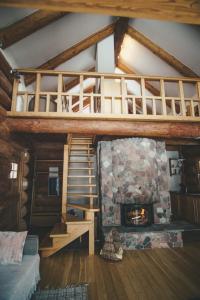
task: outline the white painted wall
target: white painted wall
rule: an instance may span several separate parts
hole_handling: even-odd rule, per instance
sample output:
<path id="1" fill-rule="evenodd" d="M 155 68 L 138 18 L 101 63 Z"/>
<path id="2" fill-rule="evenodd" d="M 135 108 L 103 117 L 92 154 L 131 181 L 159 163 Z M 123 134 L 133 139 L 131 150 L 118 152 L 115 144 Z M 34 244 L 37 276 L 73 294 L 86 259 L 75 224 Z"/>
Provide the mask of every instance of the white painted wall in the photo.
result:
<path id="1" fill-rule="evenodd" d="M 111 35 L 98 43 L 97 45 L 96 58 L 96 69 L 98 72 L 107 73 L 114 73 L 115 67 L 115 63 L 114 44 L 114 35 Z"/>
<path id="2" fill-rule="evenodd" d="M 2 8 L 1 6 L 0 11 L 0 29 L 8 26 L 16 22 L 37 10 L 35 9 L 26 9 L 8 8 Z"/>
<path id="3" fill-rule="evenodd" d="M 16 43 L 5 50 L 7 54 L 14 58 L 19 68 L 20 67 L 36 67 L 42 64 L 51 58 L 57 55 L 80 41 L 110 24 L 112 22 L 112 18 L 108 16 L 95 15 L 87 14 L 77 14 L 71 13 L 54 22 L 30 35 L 22 40 Z"/>
<path id="4" fill-rule="evenodd" d="M 155 20 L 135 19 L 130 20 L 130 25 L 145 35 L 158 45 L 163 48 L 171 54 L 181 61 L 199 75 L 200 75 L 200 57 L 199 53 L 200 45 L 200 26 L 191 25 L 187 24 L 171 22 L 161 21 Z"/>

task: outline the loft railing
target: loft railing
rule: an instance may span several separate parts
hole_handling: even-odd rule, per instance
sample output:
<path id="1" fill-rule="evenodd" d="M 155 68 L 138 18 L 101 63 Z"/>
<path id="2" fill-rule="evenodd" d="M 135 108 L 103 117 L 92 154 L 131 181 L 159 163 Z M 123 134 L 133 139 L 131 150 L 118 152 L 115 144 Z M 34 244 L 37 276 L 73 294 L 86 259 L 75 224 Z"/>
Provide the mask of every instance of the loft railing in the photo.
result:
<path id="1" fill-rule="evenodd" d="M 106 74 L 91 72 L 81 72 L 83 73 L 42 70 L 22 70 L 17 70 L 17 75 L 14 81 L 11 112 L 7 115 L 14 116 L 38 117 L 91 118 L 132 119 L 147 120 L 149 119 L 156 120 L 200 121 L 200 78 L 184 78 L 149 76 L 132 75 L 122 74 Z M 26 81 L 30 84 L 26 86 Z"/>

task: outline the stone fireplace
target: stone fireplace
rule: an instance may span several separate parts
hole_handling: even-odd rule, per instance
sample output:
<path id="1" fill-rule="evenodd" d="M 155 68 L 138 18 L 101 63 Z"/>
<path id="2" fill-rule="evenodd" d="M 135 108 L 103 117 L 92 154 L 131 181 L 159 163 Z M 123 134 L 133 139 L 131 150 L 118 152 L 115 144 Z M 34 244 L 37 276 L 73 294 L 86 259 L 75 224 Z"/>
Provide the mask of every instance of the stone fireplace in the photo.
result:
<path id="1" fill-rule="evenodd" d="M 101 199 L 101 206 L 102 228 L 105 235 L 114 225 L 120 233 L 124 249 L 139 249 L 155 247 L 182 246 L 182 232 L 170 229 L 169 233 L 166 229 L 170 222 L 171 210 L 169 188 L 169 176 L 168 159 L 164 142 L 145 138 L 129 138 L 125 139 L 118 139 L 110 141 L 101 141 L 98 145 L 98 162 L 100 183 Z"/>
<path id="2" fill-rule="evenodd" d="M 152 204 L 122 204 L 121 207 L 121 225 L 124 226 L 129 227 L 133 227 L 150 226 L 153 222 L 153 208 Z"/>

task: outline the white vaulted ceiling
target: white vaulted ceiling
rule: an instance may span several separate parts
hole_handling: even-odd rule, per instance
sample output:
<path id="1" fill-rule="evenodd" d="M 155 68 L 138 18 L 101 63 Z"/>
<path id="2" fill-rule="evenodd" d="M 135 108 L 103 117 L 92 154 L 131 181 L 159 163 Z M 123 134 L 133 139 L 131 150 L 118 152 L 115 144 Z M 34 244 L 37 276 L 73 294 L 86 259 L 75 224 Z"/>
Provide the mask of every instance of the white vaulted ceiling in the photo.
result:
<path id="1" fill-rule="evenodd" d="M 35 68 L 94 33 L 102 29 L 113 22 L 117 18 L 103 15 L 88 14 L 70 13 L 46 26 L 2 51 L 10 63 L 13 68 L 24 68 L 28 67 Z M 200 76 L 200 57 L 199 53 L 200 45 L 200 27 L 195 25 L 191 25 L 172 22 L 138 19 L 130 19 L 129 25 L 142 33 L 156 44 L 170 53 L 195 72 Z M 121 49 L 120 57 L 127 66 L 134 70 L 139 74 L 148 75 L 152 75 L 175 76 L 180 75 L 176 70 L 135 40 L 126 34 Z M 96 46 L 92 46 L 56 68 L 57 70 L 76 71 L 87 70 L 95 65 Z M 10 9 L 0 8 L 0 28 L 3 28 L 17 21 L 34 12 L 33 10 L 23 9 Z"/>

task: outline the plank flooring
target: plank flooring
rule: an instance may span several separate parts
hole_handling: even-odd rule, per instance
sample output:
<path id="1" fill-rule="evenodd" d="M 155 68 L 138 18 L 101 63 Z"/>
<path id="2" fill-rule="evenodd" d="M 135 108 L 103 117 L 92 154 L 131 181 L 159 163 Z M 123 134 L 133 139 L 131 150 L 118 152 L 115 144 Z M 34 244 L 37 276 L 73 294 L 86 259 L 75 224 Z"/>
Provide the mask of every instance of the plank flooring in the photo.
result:
<path id="1" fill-rule="evenodd" d="M 125 251 L 123 262 L 111 262 L 104 260 L 97 255 L 89 257 L 86 250 L 78 250 L 74 251 L 64 249 L 51 257 L 47 258 L 41 259 L 41 279 L 40 286 L 42 289 L 64 287 L 68 284 L 76 284 L 85 282 L 89 283 L 89 300 L 179 300 L 200 300 L 200 242 L 186 244 L 183 248 L 171 249 L 153 249 L 133 251 Z"/>

